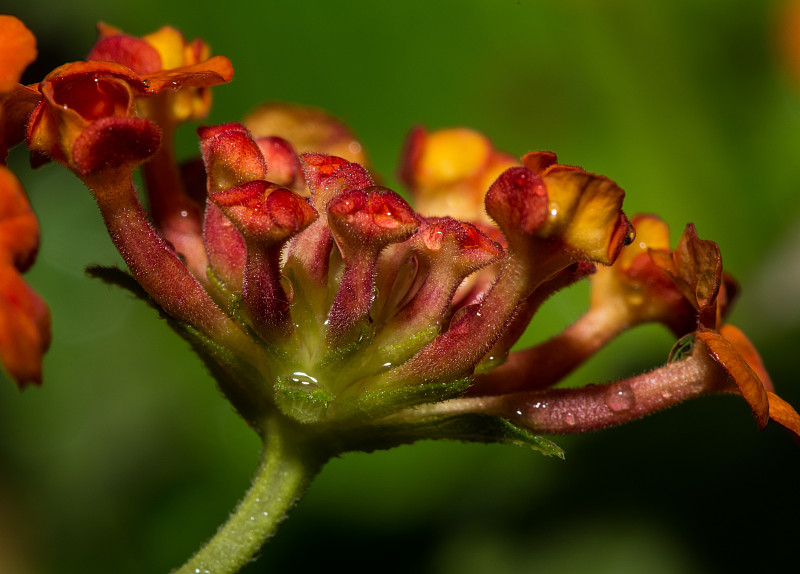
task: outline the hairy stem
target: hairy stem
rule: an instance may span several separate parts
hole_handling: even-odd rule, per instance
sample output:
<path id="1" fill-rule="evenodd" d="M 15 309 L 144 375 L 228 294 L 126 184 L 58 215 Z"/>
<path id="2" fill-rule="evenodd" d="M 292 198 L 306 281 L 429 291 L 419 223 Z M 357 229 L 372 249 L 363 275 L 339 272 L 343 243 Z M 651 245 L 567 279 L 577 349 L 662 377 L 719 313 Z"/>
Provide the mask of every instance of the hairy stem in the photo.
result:
<path id="1" fill-rule="evenodd" d="M 260 466 L 253 479 L 251 488 L 228 519 L 217 532 L 191 559 L 172 574 L 232 574 L 237 572 L 254 558 L 264 544 L 276 531 L 280 523 L 307 488 L 311 480 L 329 457 L 300 439 L 292 426 L 280 415 L 274 414 L 263 423 L 264 444 Z"/>

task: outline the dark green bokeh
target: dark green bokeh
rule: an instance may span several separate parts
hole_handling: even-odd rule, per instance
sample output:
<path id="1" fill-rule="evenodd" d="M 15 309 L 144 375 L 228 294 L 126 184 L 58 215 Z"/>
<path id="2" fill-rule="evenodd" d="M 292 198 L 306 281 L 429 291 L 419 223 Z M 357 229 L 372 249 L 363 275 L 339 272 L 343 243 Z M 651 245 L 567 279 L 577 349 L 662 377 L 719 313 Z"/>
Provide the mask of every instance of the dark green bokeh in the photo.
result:
<path id="1" fill-rule="evenodd" d="M 499 147 L 518 154 L 535 149 L 554 149 L 562 161 L 611 176 L 627 190 L 627 213 L 658 212 L 671 224 L 675 240 L 685 222 L 694 221 L 701 236 L 719 242 L 726 266 L 745 287 L 733 318 L 757 343 L 782 395 L 798 407 L 800 392 L 793 361 L 800 338 L 800 163 L 800 96 L 776 62 L 776 3 L 729 0 L 638 2 L 634 0 L 305 2 L 140 1 L 135 4 L 86 1 L 69 3 L 42 1 L 9 10 L 25 20 L 39 37 L 40 59 L 26 77 L 33 82 L 55 65 L 82 57 L 92 44 L 97 19 L 139 35 L 171 23 L 191 37 L 200 36 L 235 63 L 236 77 L 230 85 L 217 88 L 210 122 L 235 121 L 264 99 L 279 99 L 325 107 L 354 127 L 389 183 L 406 129 L 419 122 L 434 128 L 464 124 L 485 131 Z M 725 396 L 692 403 L 623 428 L 556 441 L 568 450 L 564 463 L 513 447 L 426 443 L 370 455 L 347 455 L 329 464 L 249 574 L 337 567 L 354 571 L 464 573 L 561 572 L 731 572 L 792 570 L 796 565 L 798 448 L 774 424 L 759 434 L 743 400 Z M 232 412 L 187 347 L 144 305 L 83 275 L 86 264 L 118 262 L 89 196 L 75 178 L 52 166 L 30 173 L 22 149 L 11 156 L 43 225 L 42 252 L 29 280 L 51 304 L 55 331 L 43 388 L 18 393 L 9 380 L 0 383 L 0 573 L 162 573 L 179 564 L 213 532 L 243 492 L 257 461 L 258 440 Z M 628 375 L 664 361 L 671 338 L 653 326 L 627 335 L 570 379 L 573 385 Z M 561 329 L 584 309 L 588 291 L 584 285 L 550 301 L 527 336 L 533 341 Z M 180 140 L 184 157 L 196 152 L 192 127 L 185 127 Z"/>

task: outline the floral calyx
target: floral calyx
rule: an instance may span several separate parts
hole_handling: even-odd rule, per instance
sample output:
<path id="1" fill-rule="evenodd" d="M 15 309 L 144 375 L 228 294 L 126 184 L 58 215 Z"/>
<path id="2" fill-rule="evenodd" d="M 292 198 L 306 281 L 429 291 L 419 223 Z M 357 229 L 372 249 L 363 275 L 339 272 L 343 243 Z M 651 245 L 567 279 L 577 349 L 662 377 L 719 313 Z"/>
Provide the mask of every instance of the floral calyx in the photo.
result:
<path id="1" fill-rule="evenodd" d="M 401 161 L 399 177 L 412 193 L 416 209 L 425 216 L 446 216 L 473 222 L 490 223 L 483 208 L 484 195 L 491 184 L 504 170 L 519 165 L 519 161 L 510 155 L 495 149 L 487 137 L 476 131 L 465 128 L 452 128 L 428 132 L 424 127 L 418 127 L 409 132 Z"/>

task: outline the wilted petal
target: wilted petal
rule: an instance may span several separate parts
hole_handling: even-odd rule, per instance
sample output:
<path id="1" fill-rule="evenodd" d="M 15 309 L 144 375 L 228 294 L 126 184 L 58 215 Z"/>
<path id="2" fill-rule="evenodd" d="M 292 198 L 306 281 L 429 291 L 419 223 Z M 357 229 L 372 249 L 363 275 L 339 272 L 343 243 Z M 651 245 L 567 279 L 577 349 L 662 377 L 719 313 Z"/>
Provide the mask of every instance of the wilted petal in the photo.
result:
<path id="1" fill-rule="evenodd" d="M 766 389 L 756 373 L 739 353 L 734 345 L 721 335 L 710 331 L 705 331 L 697 334 L 697 338 L 705 345 L 713 359 L 728 373 L 735 383 L 741 394 L 751 407 L 759 425 L 763 429 L 767 424 L 769 417 L 769 399 Z"/>
<path id="2" fill-rule="evenodd" d="M 792 406 L 772 392 L 768 392 L 769 406 L 769 417 L 774 420 L 792 432 L 795 436 L 795 438 L 800 439 L 800 416 Z"/>

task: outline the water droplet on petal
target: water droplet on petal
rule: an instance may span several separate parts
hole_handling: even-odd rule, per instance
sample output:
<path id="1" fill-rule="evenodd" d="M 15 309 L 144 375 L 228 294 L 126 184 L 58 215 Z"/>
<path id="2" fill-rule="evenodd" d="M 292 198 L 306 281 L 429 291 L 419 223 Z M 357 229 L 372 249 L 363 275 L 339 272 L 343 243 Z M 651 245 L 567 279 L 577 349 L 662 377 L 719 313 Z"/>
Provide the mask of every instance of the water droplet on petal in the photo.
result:
<path id="1" fill-rule="evenodd" d="M 668 390 L 663 390 L 661 393 L 662 398 L 666 400 L 668 400 L 672 398 L 672 393 Z"/>
<path id="2" fill-rule="evenodd" d="M 574 426 L 576 423 L 575 415 L 573 413 L 569 412 L 564 415 L 564 422 L 569 426 Z"/>
<path id="3" fill-rule="evenodd" d="M 635 396 L 631 386 L 627 383 L 617 383 L 609 387 L 606 391 L 604 398 L 606 404 L 613 412 L 622 412 L 631 410 L 635 404 Z"/>

